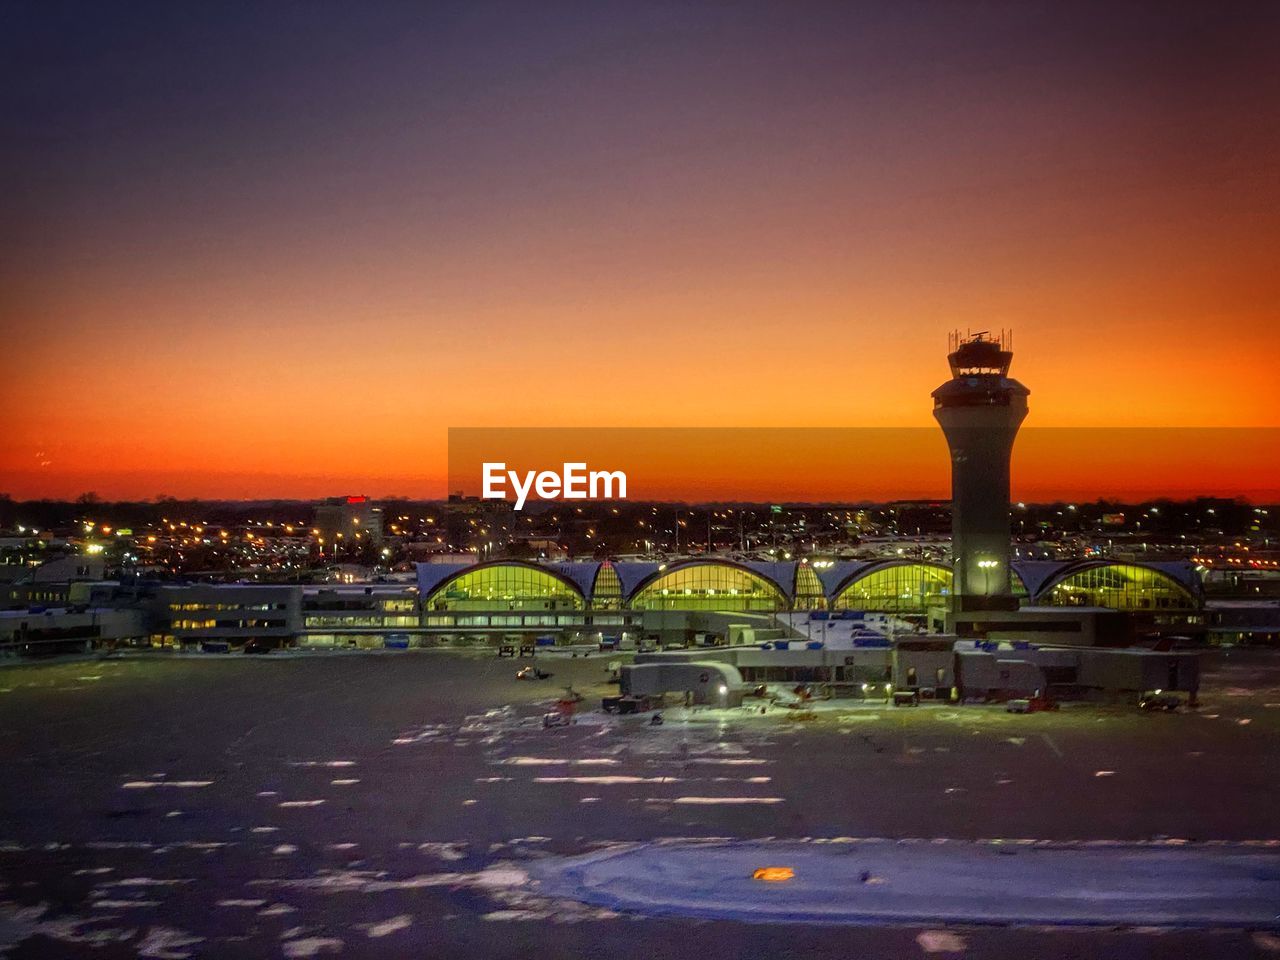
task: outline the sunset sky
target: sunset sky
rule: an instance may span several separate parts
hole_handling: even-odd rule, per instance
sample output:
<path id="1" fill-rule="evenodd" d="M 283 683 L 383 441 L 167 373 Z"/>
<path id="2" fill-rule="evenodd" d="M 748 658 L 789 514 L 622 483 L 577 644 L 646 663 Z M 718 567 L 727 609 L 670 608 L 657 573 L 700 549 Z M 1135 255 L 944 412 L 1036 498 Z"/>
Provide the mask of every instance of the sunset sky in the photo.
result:
<path id="1" fill-rule="evenodd" d="M 11 3 L 0 24 L 4 143 L 0 168 L 0 490 L 15 497 L 324 496 L 352 492 L 436 496 L 445 493 L 447 428 L 483 426 L 929 427 L 950 329 L 1014 329 L 1014 375 L 1031 389 L 1029 426 L 1280 426 L 1280 5 L 1235 3 L 627 3 Z M 1142 484 L 1186 494 L 1186 482 L 1154 455 Z M 1275 474 L 1252 462 L 1238 489 L 1262 491 Z M 751 489 L 764 489 L 775 465 L 762 453 Z"/>

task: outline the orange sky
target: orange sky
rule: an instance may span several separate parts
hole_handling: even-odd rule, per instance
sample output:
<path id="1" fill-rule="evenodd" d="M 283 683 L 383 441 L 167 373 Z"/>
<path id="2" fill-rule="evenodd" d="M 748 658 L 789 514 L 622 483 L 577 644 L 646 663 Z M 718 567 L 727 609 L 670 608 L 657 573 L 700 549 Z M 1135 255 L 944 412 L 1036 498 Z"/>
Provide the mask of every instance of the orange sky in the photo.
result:
<path id="1" fill-rule="evenodd" d="M 845 502 L 948 498 L 951 464 L 940 429 L 924 428 L 566 429 L 468 429 L 450 430 L 448 490 L 482 496 L 485 463 L 505 465 L 493 468 L 507 497 L 514 498 L 515 482 L 507 474 L 515 471 L 519 483 L 528 488 L 527 473 L 545 471 L 562 475 L 564 463 L 586 463 L 581 473 L 605 468 L 624 472 L 630 500 L 724 500 Z M 1015 499 L 1032 501 L 1198 496 L 1206 490 L 1268 502 L 1280 497 L 1280 428 L 1031 428 L 1019 432 L 1011 476 Z"/>
<path id="2" fill-rule="evenodd" d="M 559 29 L 555 22 L 483 21 L 432 27 L 376 22 L 339 47 L 343 14 L 327 9 L 313 35 L 244 63 L 241 36 L 213 37 L 185 62 L 159 36 L 122 34 L 113 48 L 136 72 L 63 36 L 58 48 L 73 64 L 33 62 L 18 123 L 31 134 L 5 170 L 19 177 L 0 256 L 0 328 L 5 346 L 0 391 L 0 490 L 16 497 L 321 496 L 348 493 L 443 495 L 449 426 L 932 426 L 929 392 L 944 379 L 948 330 L 1013 328 L 1016 376 L 1031 389 L 1029 426 L 1280 426 L 1280 179 L 1277 175 L 1277 78 L 1264 23 L 1129 16 L 1094 37 L 1088 20 L 927 8 L 924 20 L 846 11 L 788 18 L 784 6 L 728 23 L 722 11 L 628 13 Z M 1058 469 L 1019 480 L 1040 490 L 1079 481 Z M 745 491 L 766 491 L 778 464 L 763 456 Z M 1175 466 L 1154 460 L 1133 479 L 1137 491 Z M 1275 488 L 1265 477 L 1239 477 L 1239 489 Z M 346 56 L 319 63 L 327 43 Z"/>

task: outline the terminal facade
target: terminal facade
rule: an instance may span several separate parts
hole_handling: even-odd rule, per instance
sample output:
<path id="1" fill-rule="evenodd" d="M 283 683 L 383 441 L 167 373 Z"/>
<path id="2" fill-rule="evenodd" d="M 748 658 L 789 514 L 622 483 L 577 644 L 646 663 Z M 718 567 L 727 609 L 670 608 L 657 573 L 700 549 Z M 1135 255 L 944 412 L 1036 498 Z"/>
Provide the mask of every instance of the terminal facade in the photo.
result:
<path id="1" fill-rule="evenodd" d="M 415 585 L 189 585 L 160 588 L 156 613 L 158 639 L 175 643 L 262 638 L 320 646 L 382 646 L 387 638 L 413 646 L 550 636 L 561 642 L 594 642 L 605 636 L 621 641 L 741 643 L 785 629 L 792 614 L 814 611 L 890 614 L 904 631 L 941 626 L 952 597 L 954 574 L 946 565 L 899 560 L 856 562 L 761 562 L 695 558 L 665 563 L 568 562 L 547 564 L 508 560 L 463 564 L 420 564 Z M 1193 634 L 1202 622 L 1203 596 L 1195 567 L 1182 563 L 1137 564 L 1089 560 L 1072 562 L 1014 561 L 1009 590 L 1040 623 L 1078 623 L 1082 614 L 1105 623 L 1110 613 L 1133 629 L 1100 638 L 1088 631 L 1054 630 L 1058 642 L 1123 644 L 1138 635 Z M 1008 628 L 988 625 L 988 632 L 1007 632 Z"/>

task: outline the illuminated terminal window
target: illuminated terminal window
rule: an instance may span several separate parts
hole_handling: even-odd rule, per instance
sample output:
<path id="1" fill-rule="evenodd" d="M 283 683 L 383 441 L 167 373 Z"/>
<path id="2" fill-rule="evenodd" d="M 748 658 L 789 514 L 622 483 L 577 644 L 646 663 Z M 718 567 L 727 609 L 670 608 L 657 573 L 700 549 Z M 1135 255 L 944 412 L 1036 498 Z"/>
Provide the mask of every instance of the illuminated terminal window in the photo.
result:
<path id="1" fill-rule="evenodd" d="M 1187 589 L 1166 573 L 1146 567 L 1130 564 L 1100 564 L 1071 574 L 1055 585 L 1040 599 L 1042 603 L 1066 606 L 1094 606 L 1126 611 L 1166 609 L 1190 609 L 1196 606 L 1195 599 Z"/>
<path id="2" fill-rule="evenodd" d="M 825 607 L 825 595 L 821 584 L 815 571 L 810 564 L 800 564 L 797 568 L 795 585 L 796 591 L 795 608 L 799 610 L 821 609 Z"/>
<path id="3" fill-rule="evenodd" d="M 585 605 L 582 596 L 572 585 L 549 572 L 534 567 L 517 564 L 495 564 L 468 571 L 447 582 L 430 597 L 426 607 L 432 611 L 449 610 L 516 610 L 583 609 Z"/>
<path id="4" fill-rule="evenodd" d="M 1010 569 L 1010 585 L 1011 593 L 1016 597 L 1020 599 L 1029 599 L 1029 593 L 1021 577 L 1014 571 Z"/>
<path id="5" fill-rule="evenodd" d="M 837 610 L 847 609 L 880 612 L 924 614 L 931 607 L 943 606 L 948 602 L 952 588 L 952 572 L 947 568 L 933 564 L 919 563 L 899 563 L 880 567 L 853 579 L 838 593 L 831 607 Z"/>
<path id="6" fill-rule="evenodd" d="M 606 562 L 600 567 L 595 580 L 592 598 L 592 605 L 594 609 L 603 610 L 615 610 L 620 608 L 622 603 L 622 587 L 616 572 L 610 563 Z"/>
<path id="7" fill-rule="evenodd" d="M 787 608 L 786 599 L 779 588 L 759 575 L 732 565 L 720 563 L 695 563 L 682 566 L 661 574 L 635 594 L 630 605 L 638 610 L 776 611 Z"/>
<path id="8" fill-rule="evenodd" d="M 218 622 L 213 619 L 200 620 L 180 619 L 173 622 L 172 628 L 178 630 L 190 630 L 213 629 L 218 626 Z"/>

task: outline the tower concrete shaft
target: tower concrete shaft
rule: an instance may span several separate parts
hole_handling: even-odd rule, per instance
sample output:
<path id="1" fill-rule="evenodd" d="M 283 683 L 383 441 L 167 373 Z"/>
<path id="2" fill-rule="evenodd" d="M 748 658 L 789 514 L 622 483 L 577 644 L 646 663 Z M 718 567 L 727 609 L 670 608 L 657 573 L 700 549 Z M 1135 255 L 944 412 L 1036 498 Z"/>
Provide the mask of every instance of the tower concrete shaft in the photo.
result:
<path id="1" fill-rule="evenodd" d="M 933 392 L 934 414 L 946 436 L 952 460 L 952 504 L 953 612 L 1017 608 L 1010 581 L 1010 459 L 1014 440 L 1027 411 L 1028 388 L 1007 376 L 1013 353 L 1005 348 L 1003 336 L 995 340 L 984 332 L 965 339 L 955 337 L 949 359 L 953 377 Z"/>

